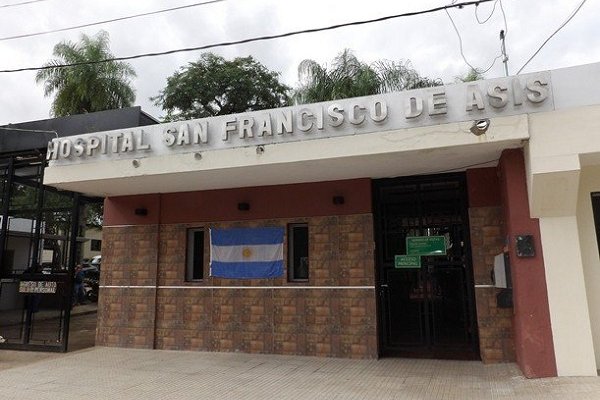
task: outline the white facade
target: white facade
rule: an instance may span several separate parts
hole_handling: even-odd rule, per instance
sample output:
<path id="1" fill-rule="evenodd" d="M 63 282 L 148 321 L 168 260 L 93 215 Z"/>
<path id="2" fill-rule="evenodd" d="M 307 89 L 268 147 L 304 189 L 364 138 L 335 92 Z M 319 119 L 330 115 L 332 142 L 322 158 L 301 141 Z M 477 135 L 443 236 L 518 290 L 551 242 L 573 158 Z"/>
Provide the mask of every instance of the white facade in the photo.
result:
<path id="1" fill-rule="evenodd" d="M 600 192 L 600 71 L 598 64 L 556 71 L 566 82 L 560 86 L 555 86 L 555 104 L 560 110 L 529 115 L 530 139 L 525 153 L 528 166 L 529 199 L 532 216 L 539 218 L 543 245 L 553 335 L 559 375 L 596 375 L 600 359 L 600 263 L 592 212 L 591 192 Z M 572 98 L 587 99 L 583 104 L 577 104 Z"/>
<path id="2" fill-rule="evenodd" d="M 90 259 L 95 256 L 101 255 L 101 251 L 97 250 L 92 250 L 92 240 L 102 241 L 102 229 L 93 227 L 86 227 L 84 234 L 85 240 L 82 245 L 82 259 Z"/>

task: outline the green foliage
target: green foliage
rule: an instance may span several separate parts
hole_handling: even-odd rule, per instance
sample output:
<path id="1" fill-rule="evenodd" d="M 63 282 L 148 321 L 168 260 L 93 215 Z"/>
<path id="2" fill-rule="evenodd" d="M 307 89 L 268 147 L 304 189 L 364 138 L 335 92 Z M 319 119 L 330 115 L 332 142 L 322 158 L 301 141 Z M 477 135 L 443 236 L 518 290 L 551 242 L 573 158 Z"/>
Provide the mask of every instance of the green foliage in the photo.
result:
<path id="1" fill-rule="evenodd" d="M 38 201 L 38 188 L 17 183 L 14 183 L 12 189 L 11 195 L 9 203 L 10 204 L 9 211 L 11 216 L 21 218 L 31 218 L 35 215 L 34 210 L 36 209 Z"/>
<path id="2" fill-rule="evenodd" d="M 109 47 L 109 36 L 107 32 L 101 31 L 93 38 L 82 33 L 80 43 L 64 41 L 55 45 L 53 55 L 57 57 L 44 65 L 51 68 L 39 70 L 36 76 L 36 83 L 43 83 L 45 96 L 55 95 L 52 105 L 51 114 L 55 116 L 63 116 L 132 106 L 135 99 L 135 94 L 131 84 L 131 78 L 136 76 L 135 71 L 128 63 L 116 61 L 92 64 L 79 65 L 71 67 L 57 67 L 61 64 L 81 63 L 98 61 L 113 57 Z"/>
<path id="3" fill-rule="evenodd" d="M 409 62 L 381 60 L 369 65 L 358 60 L 351 50 L 345 49 L 335 57 L 330 68 L 323 66 L 312 60 L 308 59 L 301 62 L 298 69 L 299 77 L 299 87 L 294 93 L 294 100 L 296 104 L 310 103 L 377 94 L 386 92 L 407 90 L 425 87 L 438 86 L 442 84 L 441 80 L 424 77 L 420 76 L 417 71 L 412 68 Z"/>
<path id="4" fill-rule="evenodd" d="M 210 53 L 203 53 L 199 60 L 183 67 L 168 78 L 166 87 L 154 98 L 155 104 L 162 107 L 167 113 L 165 120 L 170 121 L 209 117 L 286 106 L 288 102 L 288 93 L 290 89 L 279 81 L 279 74 L 268 70 L 265 66 L 250 57 L 239 58 L 229 61 L 220 56 Z"/>
<path id="5" fill-rule="evenodd" d="M 455 79 L 456 82 L 472 82 L 485 79 L 485 77 L 481 69 L 477 68 L 471 68 L 468 73 L 463 76 L 456 76 Z"/>
<path id="6" fill-rule="evenodd" d="M 44 190 L 42 207 L 47 229 L 55 229 L 50 227 L 59 226 L 64 231 L 69 230 L 71 214 L 74 200 L 72 196 L 61 193 L 48 190 Z M 18 218 L 37 219 L 39 191 L 37 187 L 20 184 L 14 184 L 11 193 L 9 213 L 13 217 Z M 83 214 L 80 216 L 86 225 L 98 228 L 102 228 L 103 218 L 103 203 L 101 202 L 86 203 L 82 210 Z"/>
<path id="7" fill-rule="evenodd" d="M 93 227 L 101 229 L 103 224 L 103 202 L 97 202 L 95 203 L 90 203 L 86 204 L 85 209 L 85 214 L 83 217 L 85 221 L 85 225 L 89 227 Z"/>

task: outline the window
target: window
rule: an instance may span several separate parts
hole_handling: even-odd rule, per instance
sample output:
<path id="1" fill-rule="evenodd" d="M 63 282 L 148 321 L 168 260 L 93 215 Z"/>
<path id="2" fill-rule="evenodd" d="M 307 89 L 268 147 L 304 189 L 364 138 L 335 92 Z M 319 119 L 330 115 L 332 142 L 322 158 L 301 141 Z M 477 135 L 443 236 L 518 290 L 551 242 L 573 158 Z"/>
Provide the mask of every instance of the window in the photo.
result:
<path id="1" fill-rule="evenodd" d="M 309 277 L 308 238 L 308 224 L 290 224 L 288 227 L 288 281 L 307 281 Z"/>
<path id="2" fill-rule="evenodd" d="M 187 234 L 187 247 L 186 270 L 186 281 L 194 281 L 203 279 L 204 255 L 204 228 L 195 228 L 193 229 L 188 229 Z"/>
<path id="3" fill-rule="evenodd" d="M 93 239 L 91 241 L 91 251 L 101 251 L 101 245 L 102 241 L 101 240 L 97 240 Z"/>

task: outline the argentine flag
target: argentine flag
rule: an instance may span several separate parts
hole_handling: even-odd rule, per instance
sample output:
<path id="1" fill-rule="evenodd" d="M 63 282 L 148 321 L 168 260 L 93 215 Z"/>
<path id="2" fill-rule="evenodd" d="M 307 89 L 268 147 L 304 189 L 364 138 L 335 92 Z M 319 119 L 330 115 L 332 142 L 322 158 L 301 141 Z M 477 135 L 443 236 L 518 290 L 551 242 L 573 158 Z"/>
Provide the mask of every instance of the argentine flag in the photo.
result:
<path id="1" fill-rule="evenodd" d="M 250 228 L 210 229 L 210 275 L 215 277 L 243 279 L 262 278 L 275 278 L 284 276 L 283 260 L 284 227 L 267 227 L 265 228 Z"/>

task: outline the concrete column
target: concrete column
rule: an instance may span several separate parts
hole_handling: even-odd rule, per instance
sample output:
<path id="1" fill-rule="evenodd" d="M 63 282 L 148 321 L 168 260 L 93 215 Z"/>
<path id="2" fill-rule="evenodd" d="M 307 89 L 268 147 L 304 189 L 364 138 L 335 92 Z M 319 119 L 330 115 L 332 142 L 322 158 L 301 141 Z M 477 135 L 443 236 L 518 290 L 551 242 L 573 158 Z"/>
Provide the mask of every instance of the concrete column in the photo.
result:
<path id="1" fill-rule="evenodd" d="M 593 376 L 597 375 L 584 276 L 582 260 L 579 243 L 579 234 L 576 216 L 546 217 L 539 219 L 544 258 L 552 331 L 558 376 Z"/>

